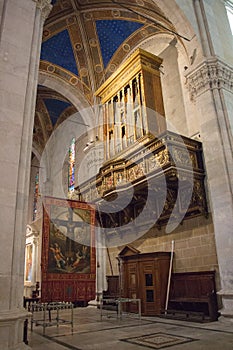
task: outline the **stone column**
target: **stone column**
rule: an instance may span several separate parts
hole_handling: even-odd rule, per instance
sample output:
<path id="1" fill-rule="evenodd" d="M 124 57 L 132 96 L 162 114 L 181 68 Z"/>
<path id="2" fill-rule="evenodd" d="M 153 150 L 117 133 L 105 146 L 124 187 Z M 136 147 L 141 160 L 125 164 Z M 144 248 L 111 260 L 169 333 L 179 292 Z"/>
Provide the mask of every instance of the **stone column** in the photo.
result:
<path id="1" fill-rule="evenodd" d="M 101 229 L 97 228 L 96 229 L 96 235 L 99 239 L 96 239 L 96 259 L 97 263 L 96 274 L 96 293 L 100 293 L 107 289 L 106 274 L 106 249 L 102 242 L 103 240 L 103 236 L 101 239 Z"/>
<path id="2" fill-rule="evenodd" d="M 0 253 L 0 293 L 1 297 L 0 304 L 0 350 L 12 349 L 19 350 L 28 348 L 23 342 L 23 326 L 27 313 L 23 308 L 24 262 L 25 238 L 27 211 L 32 135 L 34 116 L 39 60 L 43 25 L 45 19 L 51 9 L 50 0 L 5 0 L 0 10 L 1 31 L 0 44 L 0 72 L 1 76 L 0 85 L 1 94 L 0 109 L 0 119 L 1 123 L 0 134 L 1 139 L 0 160 L 1 164 L 0 175 L 0 186 L 1 190 L 0 205 L 1 228 L 0 235 L 1 240 Z"/>
<path id="3" fill-rule="evenodd" d="M 206 60 L 187 75 L 187 81 L 192 98 L 195 102 L 200 116 L 200 131 L 203 147 L 209 194 L 210 206 L 213 218 L 217 253 L 220 273 L 221 289 L 218 293 L 222 296 L 223 307 L 220 311 L 223 320 L 229 319 L 233 320 L 233 252 L 233 190 L 232 129 L 230 123 L 232 116 L 233 82 L 233 68 L 217 58 L 213 57 Z"/>

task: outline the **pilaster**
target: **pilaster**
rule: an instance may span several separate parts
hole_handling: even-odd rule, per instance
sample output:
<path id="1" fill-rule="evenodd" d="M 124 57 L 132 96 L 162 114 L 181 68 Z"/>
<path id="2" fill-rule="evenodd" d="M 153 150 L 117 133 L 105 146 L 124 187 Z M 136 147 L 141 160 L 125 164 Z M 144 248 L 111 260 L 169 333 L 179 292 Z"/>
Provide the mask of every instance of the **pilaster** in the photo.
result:
<path id="1" fill-rule="evenodd" d="M 233 257 L 232 253 L 233 243 L 233 200 L 233 181 L 232 138 L 232 130 L 231 126 L 232 110 L 233 86 L 233 68 L 216 57 L 213 57 L 206 60 L 192 71 L 186 75 L 187 83 L 190 92 L 191 98 L 197 106 L 198 111 L 201 116 L 200 121 L 200 131 L 205 158 L 205 162 L 209 192 L 209 198 L 214 224 L 217 254 L 219 266 L 221 285 L 221 289 L 218 293 L 222 298 L 223 307 L 220 311 L 222 318 L 233 320 Z"/>

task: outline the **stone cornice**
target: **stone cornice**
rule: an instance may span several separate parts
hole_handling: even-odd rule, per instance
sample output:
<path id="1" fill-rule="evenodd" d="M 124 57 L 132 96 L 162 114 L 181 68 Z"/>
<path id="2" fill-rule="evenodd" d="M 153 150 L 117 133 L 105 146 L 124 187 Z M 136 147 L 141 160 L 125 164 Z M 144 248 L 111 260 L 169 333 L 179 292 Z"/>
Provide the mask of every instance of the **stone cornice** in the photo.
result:
<path id="1" fill-rule="evenodd" d="M 44 19 L 45 21 L 48 16 L 53 6 L 51 4 L 51 0 L 32 0 L 36 2 L 36 7 L 40 9 L 41 10 L 41 14 L 43 19 Z"/>
<path id="2" fill-rule="evenodd" d="M 209 90 L 218 89 L 225 89 L 233 93 L 233 68 L 217 58 L 212 58 L 203 62 L 192 71 L 186 74 L 186 83 L 188 87 L 191 97 L 191 99 L 195 99 L 198 96 Z"/>

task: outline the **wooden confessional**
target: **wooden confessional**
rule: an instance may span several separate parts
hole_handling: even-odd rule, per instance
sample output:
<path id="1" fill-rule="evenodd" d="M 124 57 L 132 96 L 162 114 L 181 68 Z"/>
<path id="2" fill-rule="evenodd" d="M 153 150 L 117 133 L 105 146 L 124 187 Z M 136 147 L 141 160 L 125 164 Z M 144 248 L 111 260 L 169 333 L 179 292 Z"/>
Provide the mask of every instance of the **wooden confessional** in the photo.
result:
<path id="1" fill-rule="evenodd" d="M 127 246 L 120 252 L 119 257 L 121 262 L 120 277 L 121 296 L 128 298 L 137 298 L 141 299 L 142 315 L 156 315 L 161 314 L 165 307 L 167 288 L 171 252 L 140 253 L 137 249 Z M 137 305 L 133 303 L 130 303 L 125 306 L 128 312 L 136 312 Z"/>

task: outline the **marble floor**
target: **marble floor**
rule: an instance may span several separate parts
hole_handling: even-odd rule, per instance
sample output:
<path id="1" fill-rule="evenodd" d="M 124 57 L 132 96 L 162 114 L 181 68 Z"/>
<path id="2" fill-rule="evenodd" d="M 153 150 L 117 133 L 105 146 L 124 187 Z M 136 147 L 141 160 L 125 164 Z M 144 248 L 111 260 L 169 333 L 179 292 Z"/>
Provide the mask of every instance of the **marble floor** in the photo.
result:
<path id="1" fill-rule="evenodd" d="M 110 311 L 104 310 L 102 319 L 101 320 L 100 310 L 92 306 L 84 308 L 74 308 L 74 323 L 73 334 L 70 324 L 46 327 L 43 335 L 43 327 L 34 325 L 31 332 L 29 323 L 28 338 L 28 345 L 35 350 L 65 350 L 69 349 L 74 350 L 109 350 L 135 350 L 160 349 L 181 350 L 233 350 L 233 322 L 226 323 L 221 321 L 201 323 L 197 322 L 183 321 L 157 317 L 142 317 L 140 320 L 136 314 L 123 314 L 122 319 L 117 319 L 116 311 Z M 69 320 L 70 314 L 68 310 L 63 310 L 62 319 Z"/>

